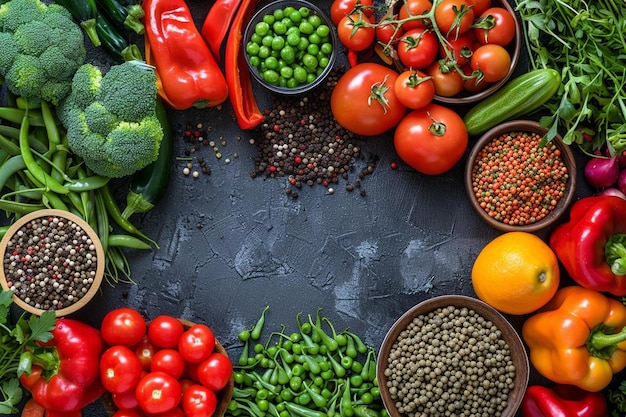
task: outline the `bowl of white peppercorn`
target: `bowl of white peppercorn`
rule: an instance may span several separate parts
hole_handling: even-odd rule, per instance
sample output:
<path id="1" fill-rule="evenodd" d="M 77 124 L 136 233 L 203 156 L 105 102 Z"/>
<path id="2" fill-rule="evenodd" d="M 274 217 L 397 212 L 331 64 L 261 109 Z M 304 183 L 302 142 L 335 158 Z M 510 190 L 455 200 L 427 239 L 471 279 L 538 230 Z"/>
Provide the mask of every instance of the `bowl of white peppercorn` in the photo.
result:
<path id="1" fill-rule="evenodd" d="M 14 302 L 24 310 L 39 316 L 46 311 L 53 311 L 57 317 L 65 316 L 77 311 L 89 302 L 97 292 L 102 282 L 105 265 L 104 250 L 96 232 L 81 218 L 67 211 L 52 209 L 42 209 L 22 216 L 13 223 L 0 242 L 0 255 L 3 261 L 3 266 L 0 270 L 0 283 L 4 291 L 12 291 Z"/>
<path id="2" fill-rule="evenodd" d="M 528 356 L 519 335 L 508 321 L 498 312 L 486 303 L 471 297 L 459 295 L 447 295 L 435 297 L 420 303 L 407 311 L 393 324 L 383 341 L 379 353 L 377 367 L 377 378 L 383 403 L 391 417 L 414 415 L 443 416 L 448 415 L 466 416 L 475 415 L 488 415 L 494 417 L 513 417 L 517 412 L 528 384 L 529 374 Z"/>

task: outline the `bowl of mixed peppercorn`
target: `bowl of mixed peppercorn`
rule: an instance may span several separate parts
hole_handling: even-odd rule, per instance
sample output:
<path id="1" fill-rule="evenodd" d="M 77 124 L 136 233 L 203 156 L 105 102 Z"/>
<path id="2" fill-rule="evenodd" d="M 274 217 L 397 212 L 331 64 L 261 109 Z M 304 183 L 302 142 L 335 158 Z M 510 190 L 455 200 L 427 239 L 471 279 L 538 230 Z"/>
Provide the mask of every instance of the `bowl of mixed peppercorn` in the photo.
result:
<path id="1" fill-rule="evenodd" d="M 245 60 L 254 79 L 272 92 L 287 95 L 296 95 L 303 94 L 322 84 L 332 70 L 336 58 L 337 36 L 330 18 L 315 4 L 301 0 L 278 0 L 265 5 L 256 12 L 246 26 L 243 39 Z"/>
<path id="2" fill-rule="evenodd" d="M 43 209 L 24 215 L 14 222 L 0 241 L 0 255 L 3 261 L 3 266 L 0 270 L 0 283 L 3 289 L 12 292 L 15 304 L 24 310 L 39 316 L 46 311 L 54 311 L 57 317 L 65 316 L 77 311 L 89 302 L 100 288 L 104 274 L 105 260 L 103 247 L 95 231 L 81 218 L 69 212 L 53 209 Z"/>
<path id="3" fill-rule="evenodd" d="M 529 380 L 529 360 L 522 341 L 513 327 L 501 314 L 487 304 L 475 298 L 461 295 L 445 295 L 429 299 L 416 305 L 404 313 L 390 328 L 382 343 L 379 353 L 377 367 L 377 376 L 381 397 L 390 417 L 414 416 L 473 416 L 514 417 L 521 403 Z"/>
<path id="4" fill-rule="evenodd" d="M 502 231 L 518 231 L 535 232 L 551 225 L 561 217 L 574 198 L 576 183 L 576 162 L 570 147 L 564 143 L 559 135 L 547 143 L 543 140 L 548 130 L 535 121 L 525 120 L 515 120 L 500 124 L 482 135 L 475 144 L 468 157 L 465 174 L 465 182 L 467 194 L 472 205 L 480 217 L 491 226 Z"/>

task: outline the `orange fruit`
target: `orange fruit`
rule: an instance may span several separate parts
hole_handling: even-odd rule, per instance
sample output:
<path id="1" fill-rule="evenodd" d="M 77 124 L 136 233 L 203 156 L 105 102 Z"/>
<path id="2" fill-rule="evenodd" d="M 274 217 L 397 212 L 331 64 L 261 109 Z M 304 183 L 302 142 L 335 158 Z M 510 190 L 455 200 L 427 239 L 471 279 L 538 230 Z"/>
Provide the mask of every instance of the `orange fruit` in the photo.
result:
<path id="1" fill-rule="evenodd" d="M 530 313 L 544 306 L 554 295 L 559 287 L 560 275 L 558 260 L 552 249 L 540 238 L 530 233 L 522 232 L 507 232 L 489 242 L 479 253 L 474 263 L 471 274 L 473 288 L 478 298 L 500 311 L 504 313 L 519 315 Z"/>

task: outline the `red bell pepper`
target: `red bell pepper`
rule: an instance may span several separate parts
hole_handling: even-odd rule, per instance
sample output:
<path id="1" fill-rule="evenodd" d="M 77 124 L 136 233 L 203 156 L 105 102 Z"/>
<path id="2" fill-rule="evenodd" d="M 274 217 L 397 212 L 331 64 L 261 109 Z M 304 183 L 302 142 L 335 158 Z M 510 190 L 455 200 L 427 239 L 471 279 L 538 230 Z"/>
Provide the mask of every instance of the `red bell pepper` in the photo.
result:
<path id="1" fill-rule="evenodd" d="M 204 21 L 201 31 L 202 36 L 212 51 L 217 62 L 219 62 L 221 57 L 221 47 L 227 33 L 233 21 L 236 11 L 243 0 L 217 0 L 211 7 Z"/>
<path id="2" fill-rule="evenodd" d="M 61 415 L 68 417 L 81 415 L 80 410 L 100 397 L 104 392 L 99 376 L 99 360 L 104 347 L 99 330 L 79 321 L 65 318 L 58 318 L 52 333 L 52 339 L 48 342 L 40 344 L 45 349 L 41 352 L 35 351 L 30 353 L 30 359 L 33 364 L 30 372 L 25 373 L 20 376 L 20 381 L 23 387 L 31 392 L 33 399 L 46 410 L 48 416 Z"/>
<path id="3" fill-rule="evenodd" d="M 241 4 L 233 21 L 227 41 L 225 55 L 225 73 L 230 101 L 238 124 L 240 128 L 245 130 L 252 129 L 260 124 L 264 120 L 264 116 L 261 112 L 255 99 L 249 69 L 245 61 L 242 50 L 242 32 L 244 23 L 249 21 L 258 0 L 242 0 Z"/>
<path id="4" fill-rule="evenodd" d="M 626 200 L 613 196 L 592 196 L 580 199 L 571 208 L 569 222 L 559 226 L 554 230 L 549 239 L 550 245 L 572 279 L 583 287 L 620 296 L 626 295 Z"/>
<path id="5" fill-rule="evenodd" d="M 607 405 L 603 394 L 599 392 L 588 392 L 575 386 L 569 385 L 557 384 L 553 389 L 543 386 L 535 385 L 528 387 L 521 404 L 520 410 L 522 417 L 608 417 Z"/>

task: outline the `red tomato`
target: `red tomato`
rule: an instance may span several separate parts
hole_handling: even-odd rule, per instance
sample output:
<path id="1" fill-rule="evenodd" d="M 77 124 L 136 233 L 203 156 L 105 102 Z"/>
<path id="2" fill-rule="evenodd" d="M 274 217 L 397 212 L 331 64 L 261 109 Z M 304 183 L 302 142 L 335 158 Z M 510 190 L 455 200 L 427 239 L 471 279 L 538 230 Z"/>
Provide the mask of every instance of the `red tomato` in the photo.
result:
<path id="1" fill-rule="evenodd" d="M 406 113 L 406 107 L 400 103 L 395 94 L 393 87 L 398 75 L 393 69 L 376 63 L 365 62 L 349 69 L 338 81 L 331 94 L 331 109 L 334 117 L 342 127 L 359 135 L 372 136 L 380 134 L 394 127 Z"/>
<path id="2" fill-rule="evenodd" d="M 467 63 L 478 45 L 471 30 L 456 37 L 453 36 L 446 39 L 446 45 L 453 57 L 459 65 L 463 65 Z M 443 44 L 439 44 L 439 56 L 444 59 L 448 58 L 445 48 Z"/>
<path id="3" fill-rule="evenodd" d="M 334 0 L 331 6 L 330 12 L 331 20 L 336 27 L 342 18 L 353 13 L 355 10 L 361 10 L 367 17 L 372 17 L 374 14 L 373 0 Z"/>
<path id="4" fill-rule="evenodd" d="M 227 355 L 217 352 L 213 352 L 205 361 L 201 362 L 197 370 L 198 379 L 201 384 L 215 391 L 218 391 L 225 387 L 231 377 L 233 368 L 230 360 Z"/>
<path id="5" fill-rule="evenodd" d="M 186 417 L 199 417 L 212 416 L 217 406 L 217 398 L 214 391 L 204 386 L 195 384 L 189 387 L 183 395 L 182 406 Z"/>
<path id="6" fill-rule="evenodd" d="M 397 46 L 398 57 L 404 66 L 408 68 L 421 69 L 425 68 L 433 62 L 437 56 L 439 43 L 435 34 L 429 29 L 416 28 L 406 32 L 402 37 Z"/>
<path id="7" fill-rule="evenodd" d="M 144 412 L 152 414 L 163 413 L 173 410 L 180 403 L 181 397 L 181 390 L 180 383 L 172 376 L 162 372 L 150 372 L 141 379 L 137 385 L 135 392 L 139 405 Z"/>
<path id="8" fill-rule="evenodd" d="M 101 335 L 105 342 L 110 346 L 119 345 L 130 347 L 138 343 L 146 333 L 147 325 L 142 315 L 136 310 L 126 307 L 122 307 L 113 310 L 106 314 L 101 323 Z"/>
<path id="9" fill-rule="evenodd" d="M 362 13 L 354 13 L 341 19 L 337 26 L 337 33 L 340 41 L 347 49 L 354 51 L 361 51 L 371 46 L 375 38 L 375 28 L 371 26 L 372 20 Z"/>
<path id="10" fill-rule="evenodd" d="M 468 64 L 463 67 L 463 71 L 466 76 L 470 78 L 465 78 L 464 85 L 464 90 L 471 93 L 475 93 L 483 90 L 490 86 L 493 83 L 489 83 L 479 76 L 480 77 L 474 77 L 472 68 Z"/>
<path id="11" fill-rule="evenodd" d="M 140 342 L 133 346 L 133 350 L 135 354 L 138 358 L 142 365 L 143 370 L 148 371 L 150 370 L 152 359 L 157 349 L 150 341 L 148 335 L 145 335 Z"/>
<path id="12" fill-rule="evenodd" d="M 480 70 L 485 81 L 491 83 L 499 81 L 507 75 L 511 65 L 511 59 L 507 50 L 503 46 L 492 44 L 488 44 L 477 48 L 472 56 L 470 63 L 473 70 Z"/>
<path id="13" fill-rule="evenodd" d="M 117 345 L 109 348 L 103 353 L 100 359 L 100 378 L 103 386 L 109 393 L 122 393 L 134 389 L 142 374 L 143 369 L 139 360 L 135 354 L 130 348 L 121 345 Z"/>
<path id="14" fill-rule="evenodd" d="M 206 359 L 214 351 L 215 345 L 215 338 L 211 329 L 207 326 L 203 324 L 195 324 L 185 331 L 180 337 L 178 345 L 178 350 L 185 361 L 192 363 L 199 363 Z"/>
<path id="15" fill-rule="evenodd" d="M 451 109 L 437 104 L 431 104 L 423 108 L 411 111 L 398 125 L 394 134 L 394 144 L 396 151 L 402 160 L 417 171 L 429 175 L 438 175 L 450 170 L 462 157 L 467 147 L 468 141 L 468 133 L 461 117 Z"/>
<path id="16" fill-rule="evenodd" d="M 428 104 L 433 100 L 435 92 L 435 87 L 431 78 L 421 71 L 413 70 L 407 70 L 399 74 L 394 85 L 394 91 L 399 101 L 408 108 L 413 109 L 421 108 Z"/>
<path id="17" fill-rule="evenodd" d="M 127 410 L 119 409 L 118 408 L 112 416 L 113 417 L 145 417 L 145 414 L 138 410 Z"/>
<path id="18" fill-rule="evenodd" d="M 182 394 L 183 395 L 190 386 L 195 385 L 199 382 L 197 381 L 192 379 L 186 378 L 182 378 L 178 380 L 181 386 L 181 390 Z"/>
<path id="19" fill-rule="evenodd" d="M 183 334 L 184 330 L 183 324 L 176 318 L 168 315 L 159 315 L 148 324 L 147 332 L 150 340 L 154 346 L 161 348 L 176 348 L 180 337 Z"/>
<path id="20" fill-rule="evenodd" d="M 150 372 L 163 372 L 169 374 L 178 380 L 183 375 L 185 368 L 185 362 L 181 354 L 176 349 L 161 349 L 155 353 L 151 365 Z"/>
<path id="21" fill-rule="evenodd" d="M 435 10 L 435 21 L 442 33 L 449 37 L 454 37 L 459 35 L 468 31 L 474 20 L 474 13 L 466 0 L 442 0 L 437 6 Z"/>
<path id="22" fill-rule="evenodd" d="M 475 17 L 480 15 L 491 6 L 491 0 L 467 0 L 467 3 L 472 7 L 474 14 Z"/>
<path id="23" fill-rule="evenodd" d="M 424 15 L 432 9 L 432 3 L 428 0 L 405 0 L 398 13 L 398 17 L 401 21 L 415 16 Z M 429 26 L 427 19 L 413 19 L 402 24 L 402 28 L 407 31 L 416 28 L 424 28 Z"/>
<path id="24" fill-rule="evenodd" d="M 394 40 L 400 38 L 404 32 L 402 28 L 399 28 L 396 23 L 390 23 L 395 20 L 397 16 L 395 16 L 390 9 L 386 14 L 382 16 L 375 28 L 376 39 L 383 44 L 388 45 Z"/>
<path id="25" fill-rule="evenodd" d="M 473 32 L 477 40 L 483 45 L 488 43 L 497 44 L 502 46 L 506 46 L 514 39 L 516 26 L 514 16 L 505 9 L 500 7 L 494 7 L 486 10 L 474 23 Z"/>
<path id="26" fill-rule="evenodd" d="M 149 414 L 148 417 L 186 417 L 184 412 L 182 408 L 180 406 L 166 412 L 160 413 Z"/>
<path id="27" fill-rule="evenodd" d="M 118 409 L 131 410 L 138 410 L 139 406 L 134 390 L 130 390 L 122 393 L 112 393 L 111 398 L 113 402 Z"/>
<path id="28" fill-rule="evenodd" d="M 431 77 L 435 88 L 435 94 L 444 97 L 451 97 L 457 95 L 463 90 L 464 84 L 463 78 L 454 68 L 450 67 L 443 68 L 439 61 L 434 61 L 426 70 L 426 74 Z"/>

